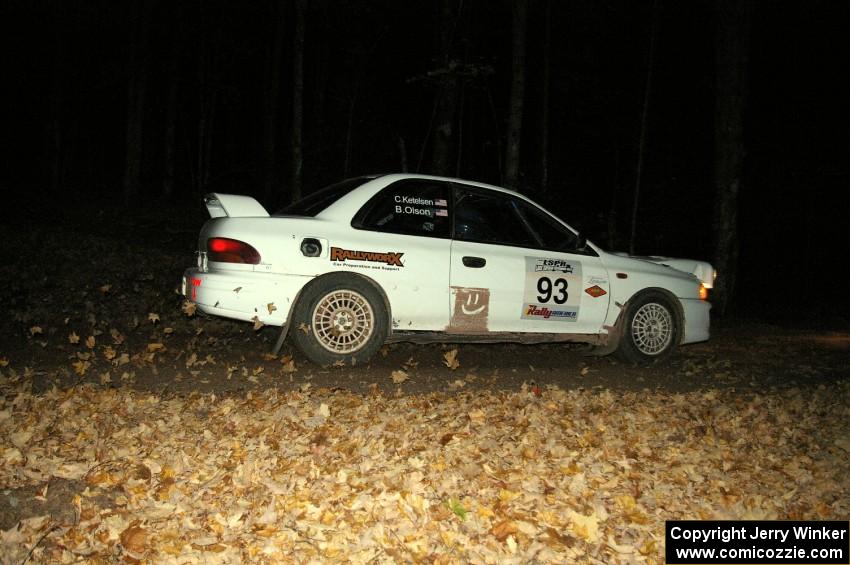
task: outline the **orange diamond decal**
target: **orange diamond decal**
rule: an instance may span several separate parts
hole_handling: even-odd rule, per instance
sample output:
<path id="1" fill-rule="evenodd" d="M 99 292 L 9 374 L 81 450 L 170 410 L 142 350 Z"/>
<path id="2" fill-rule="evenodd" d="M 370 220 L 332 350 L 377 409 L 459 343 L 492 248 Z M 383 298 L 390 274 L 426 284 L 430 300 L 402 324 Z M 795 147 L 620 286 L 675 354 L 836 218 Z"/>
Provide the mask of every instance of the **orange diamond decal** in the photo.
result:
<path id="1" fill-rule="evenodd" d="M 603 289 L 597 285 L 595 285 L 584 290 L 586 293 L 595 298 L 596 298 L 604 295 L 608 293 Z"/>

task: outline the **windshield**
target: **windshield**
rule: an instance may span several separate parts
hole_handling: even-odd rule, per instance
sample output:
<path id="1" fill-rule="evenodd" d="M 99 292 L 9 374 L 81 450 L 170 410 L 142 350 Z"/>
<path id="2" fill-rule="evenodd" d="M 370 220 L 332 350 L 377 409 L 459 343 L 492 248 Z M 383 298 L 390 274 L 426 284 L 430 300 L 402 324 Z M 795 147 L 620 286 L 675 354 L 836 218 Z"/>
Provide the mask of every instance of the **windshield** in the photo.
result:
<path id="1" fill-rule="evenodd" d="M 355 178 L 347 179 L 321 189 L 277 211 L 273 216 L 301 216 L 314 217 L 335 202 L 356 188 L 373 179 L 375 177 L 357 177 Z"/>

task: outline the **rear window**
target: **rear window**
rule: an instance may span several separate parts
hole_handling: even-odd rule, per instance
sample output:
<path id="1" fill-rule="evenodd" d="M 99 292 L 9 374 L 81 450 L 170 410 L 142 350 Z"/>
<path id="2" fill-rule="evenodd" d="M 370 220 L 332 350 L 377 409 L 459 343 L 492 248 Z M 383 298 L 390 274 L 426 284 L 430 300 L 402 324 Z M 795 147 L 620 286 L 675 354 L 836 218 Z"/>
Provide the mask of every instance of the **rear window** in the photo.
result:
<path id="1" fill-rule="evenodd" d="M 422 179 L 405 179 L 389 185 L 367 202 L 355 216 L 351 225 L 356 228 L 373 231 L 430 237 L 449 238 L 451 225 L 449 211 L 451 195 L 449 186 L 444 182 Z"/>
<path id="2" fill-rule="evenodd" d="M 356 188 L 376 177 L 357 177 L 355 178 L 347 179 L 321 189 L 275 212 L 274 216 L 299 216 L 314 217 L 335 202 Z"/>

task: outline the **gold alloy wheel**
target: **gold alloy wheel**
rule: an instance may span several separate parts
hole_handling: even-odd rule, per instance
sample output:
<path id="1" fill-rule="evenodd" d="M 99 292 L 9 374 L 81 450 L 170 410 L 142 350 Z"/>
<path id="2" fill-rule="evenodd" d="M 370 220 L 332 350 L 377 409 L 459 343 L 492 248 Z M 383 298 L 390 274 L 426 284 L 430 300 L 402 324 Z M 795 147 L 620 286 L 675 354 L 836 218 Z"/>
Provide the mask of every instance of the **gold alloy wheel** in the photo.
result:
<path id="1" fill-rule="evenodd" d="M 674 322 L 671 312 L 662 305 L 654 302 L 650 302 L 640 307 L 634 316 L 631 326 L 631 334 L 635 346 L 640 353 L 650 356 L 658 355 L 667 349 L 674 336 Z"/>
<path id="2" fill-rule="evenodd" d="M 312 329 L 314 337 L 323 348 L 333 353 L 340 354 L 348 354 L 358 351 L 368 342 L 374 331 L 375 325 L 374 313 L 372 307 L 366 298 L 357 292 L 350 290 L 334 290 L 321 298 L 314 309 L 312 317 Z"/>

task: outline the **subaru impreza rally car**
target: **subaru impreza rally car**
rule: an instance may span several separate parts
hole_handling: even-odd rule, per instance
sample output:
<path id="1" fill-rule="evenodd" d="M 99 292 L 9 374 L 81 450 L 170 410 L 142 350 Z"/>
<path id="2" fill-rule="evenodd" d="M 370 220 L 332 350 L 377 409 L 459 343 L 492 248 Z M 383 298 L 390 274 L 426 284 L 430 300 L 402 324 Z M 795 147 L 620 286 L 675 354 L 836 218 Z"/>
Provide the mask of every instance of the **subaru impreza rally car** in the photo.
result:
<path id="1" fill-rule="evenodd" d="M 524 195 L 503 188 L 466 180 L 410 174 L 392 174 L 348 179 L 318 191 L 272 215 L 252 197 L 215 193 L 204 198 L 211 217 L 200 231 L 196 266 L 184 272 L 182 294 L 207 314 L 283 327 L 277 349 L 287 335 L 310 360 L 323 366 L 364 363 L 387 341 L 542 342 L 584 342 L 600 354 L 614 353 L 634 363 L 667 357 L 677 346 L 709 339 L 709 304 L 706 294 L 716 276 L 711 265 L 702 261 L 658 257 L 636 258 L 606 252 Z"/>

